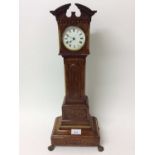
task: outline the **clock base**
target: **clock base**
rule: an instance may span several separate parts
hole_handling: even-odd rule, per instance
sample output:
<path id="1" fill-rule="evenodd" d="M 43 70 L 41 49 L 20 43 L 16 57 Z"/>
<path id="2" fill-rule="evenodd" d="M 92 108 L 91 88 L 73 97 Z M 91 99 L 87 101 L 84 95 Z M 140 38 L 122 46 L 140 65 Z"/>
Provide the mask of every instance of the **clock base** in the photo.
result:
<path id="1" fill-rule="evenodd" d="M 71 134 L 71 130 L 74 129 L 80 129 L 75 126 L 71 128 L 61 129 L 61 117 L 57 117 L 55 121 L 54 127 L 53 130 L 51 137 L 51 145 L 47 148 L 51 151 L 53 150 L 55 146 L 97 146 L 99 151 L 103 151 L 104 150 L 102 146 L 100 144 L 100 140 L 99 129 L 97 121 L 98 120 L 94 117 L 92 117 L 92 123 L 91 128 L 84 128 L 86 127 L 80 128 L 81 132 L 81 133 L 77 135 Z"/>

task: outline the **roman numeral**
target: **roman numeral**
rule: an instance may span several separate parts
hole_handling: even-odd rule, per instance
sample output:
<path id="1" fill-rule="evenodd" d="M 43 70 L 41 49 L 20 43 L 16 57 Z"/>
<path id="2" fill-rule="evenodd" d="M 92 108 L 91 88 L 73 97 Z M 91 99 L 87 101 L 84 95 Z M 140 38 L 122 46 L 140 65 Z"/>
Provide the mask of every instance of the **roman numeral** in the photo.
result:
<path id="1" fill-rule="evenodd" d="M 82 44 L 82 41 L 79 41 L 80 44 Z"/>

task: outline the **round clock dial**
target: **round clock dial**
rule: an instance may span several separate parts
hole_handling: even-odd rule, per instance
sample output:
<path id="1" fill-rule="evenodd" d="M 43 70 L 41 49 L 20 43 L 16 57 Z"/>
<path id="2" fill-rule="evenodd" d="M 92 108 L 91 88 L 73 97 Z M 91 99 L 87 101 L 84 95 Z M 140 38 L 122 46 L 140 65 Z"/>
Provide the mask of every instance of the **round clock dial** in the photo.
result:
<path id="1" fill-rule="evenodd" d="M 63 34 L 63 43 L 66 48 L 72 51 L 76 51 L 79 50 L 84 46 L 85 42 L 85 34 L 82 29 L 78 28 L 80 27 L 72 26 L 70 26 L 66 28 Z"/>

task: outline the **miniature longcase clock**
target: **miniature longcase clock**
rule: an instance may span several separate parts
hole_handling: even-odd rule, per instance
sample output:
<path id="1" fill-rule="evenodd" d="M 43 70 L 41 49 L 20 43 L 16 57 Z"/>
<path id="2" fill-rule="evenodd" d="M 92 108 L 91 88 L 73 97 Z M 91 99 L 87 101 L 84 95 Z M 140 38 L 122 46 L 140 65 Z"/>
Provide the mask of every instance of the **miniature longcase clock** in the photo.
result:
<path id="1" fill-rule="evenodd" d="M 89 41 L 90 33 L 89 35 L 91 18 L 97 11 L 93 11 L 87 7 L 76 3 L 77 8 L 80 10 L 81 14 L 78 18 L 75 13 L 76 12 L 72 12 L 70 17 L 66 17 L 66 13 L 71 4 L 67 4 L 60 7 L 53 11 L 50 11 L 56 18 L 58 24 L 59 40 L 60 49 L 59 54 L 63 57 L 64 61 L 65 83 L 65 96 L 63 101 L 62 110 L 62 116 L 56 117 L 51 137 L 51 144 L 48 148 L 51 152 L 55 146 L 97 146 L 99 151 L 103 151 L 103 147 L 100 144 L 100 140 L 99 129 L 96 117 L 90 116 L 89 109 L 88 98 L 85 93 L 85 70 L 86 58 L 89 53 Z"/>

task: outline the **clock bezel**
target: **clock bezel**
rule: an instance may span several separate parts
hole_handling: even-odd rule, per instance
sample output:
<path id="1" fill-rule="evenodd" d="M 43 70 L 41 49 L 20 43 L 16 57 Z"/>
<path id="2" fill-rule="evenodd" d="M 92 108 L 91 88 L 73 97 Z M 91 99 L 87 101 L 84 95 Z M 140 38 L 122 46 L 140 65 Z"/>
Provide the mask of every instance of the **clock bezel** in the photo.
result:
<path id="1" fill-rule="evenodd" d="M 86 42 L 86 33 L 85 32 L 81 27 L 73 25 L 68 25 L 70 26 L 67 26 L 64 30 L 62 34 L 62 42 L 65 48 L 70 51 L 74 52 L 78 52 L 79 51 L 85 46 Z M 84 35 L 84 42 L 80 48 L 77 48 L 75 49 L 67 47 L 64 42 L 65 42 L 64 39 L 65 32 L 68 31 L 66 30 L 72 27 L 75 27 L 73 28 L 81 30 Z"/>
<path id="2" fill-rule="evenodd" d="M 67 18 L 66 22 L 64 22 L 58 23 L 59 37 L 60 50 L 59 54 L 63 56 L 67 56 L 71 55 L 70 56 L 74 55 L 81 56 L 88 55 L 89 53 L 89 27 L 90 29 L 89 23 L 85 22 L 84 24 L 79 18 L 79 20 L 78 22 L 76 18 L 72 18 L 72 19 L 71 21 L 69 17 L 69 19 Z M 82 29 L 85 35 L 85 43 L 83 47 L 80 49 L 76 51 L 78 52 L 74 52 L 66 48 L 63 43 L 62 36 L 63 38 L 63 33 L 67 27 L 69 27 L 70 26 L 74 26 L 78 27 Z"/>

